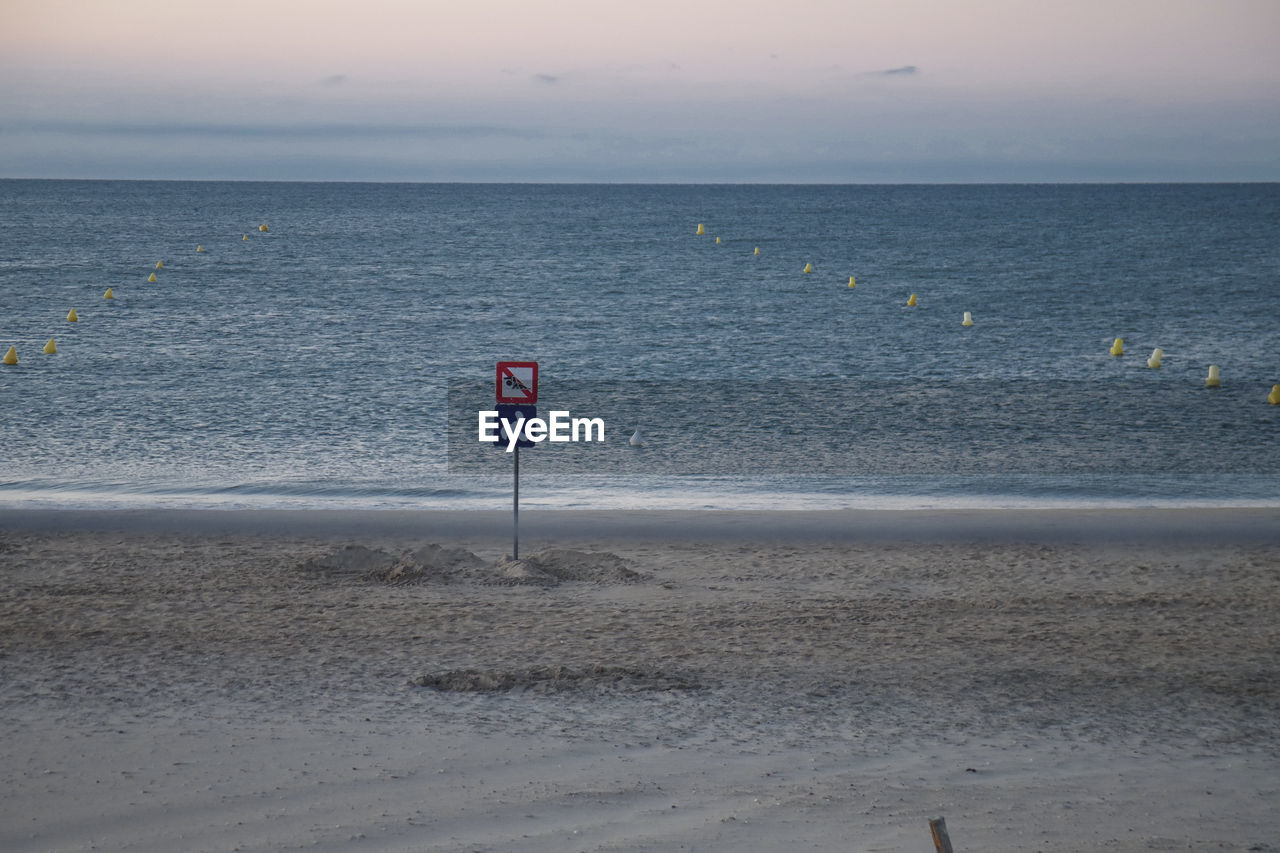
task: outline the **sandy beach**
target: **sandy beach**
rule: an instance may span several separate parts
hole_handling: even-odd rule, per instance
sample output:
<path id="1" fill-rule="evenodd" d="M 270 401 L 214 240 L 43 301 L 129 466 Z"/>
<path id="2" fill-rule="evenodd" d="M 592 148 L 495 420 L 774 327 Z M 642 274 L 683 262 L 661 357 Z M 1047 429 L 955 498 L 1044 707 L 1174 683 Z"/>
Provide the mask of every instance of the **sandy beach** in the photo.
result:
<path id="1" fill-rule="evenodd" d="M 0 678 L 0 849 L 11 851 L 137 850 L 614 851 L 932 850 L 928 819 L 944 815 L 956 850 L 1280 850 L 1280 509 L 861 511 L 857 512 L 522 512 L 520 562 L 512 562 L 508 512 L 5 511 L 0 516 Z"/>

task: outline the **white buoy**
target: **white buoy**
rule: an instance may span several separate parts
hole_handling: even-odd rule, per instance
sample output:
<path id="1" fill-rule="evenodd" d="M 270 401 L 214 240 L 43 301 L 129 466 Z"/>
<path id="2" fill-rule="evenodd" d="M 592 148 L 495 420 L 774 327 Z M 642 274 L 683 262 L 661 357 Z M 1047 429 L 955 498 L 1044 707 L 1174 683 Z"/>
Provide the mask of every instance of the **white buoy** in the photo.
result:
<path id="1" fill-rule="evenodd" d="M 1146 363 L 1149 368 L 1156 369 L 1160 368 L 1162 365 L 1163 350 L 1159 348 L 1154 348 Z"/>
<path id="2" fill-rule="evenodd" d="M 636 429 L 628 442 L 630 446 L 636 447 L 643 446 L 644 442 L 638 429 Z"/>
<path id="3" fill-rule="evenodd" d="M 966 311 L 963 313 L 962 326 L 969 327 L 973 326 L 974 322 L 970 313 L 972 312 Z"/>
<path id="4" fill-rule="evenodd" d="M 1221 384 L 1219 366 L 1210 364 L 1208 374 L 1205 381 L 1206 387 L 1211 388 L 1215 388 L 1220 387 Z"/>

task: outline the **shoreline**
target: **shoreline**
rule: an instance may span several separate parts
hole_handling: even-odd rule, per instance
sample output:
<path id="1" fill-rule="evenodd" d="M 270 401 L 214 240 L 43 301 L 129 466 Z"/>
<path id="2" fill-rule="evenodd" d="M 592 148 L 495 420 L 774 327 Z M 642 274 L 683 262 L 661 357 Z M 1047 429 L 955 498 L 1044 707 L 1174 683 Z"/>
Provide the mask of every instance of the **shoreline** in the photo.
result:
<path id="1" fill-rule="evenodd" d="M 1280 507 L 1147 508 L 831 510 L 525 510 L 520 513 L 521 543 L 552 545 L 584 540 L 719 542 L 935 543 L 939 544 L 1019 542 L 1141 544 L 1280 544 Z M 40 533 L 89 531 L 140 534 L 236 535 L 317 539 L 372 536 L 401 540 L 444 538 L 510 540 L 513 520 L 511 510 L 113 509 L 41 509 L 0 510 L 0 532 Z"/>

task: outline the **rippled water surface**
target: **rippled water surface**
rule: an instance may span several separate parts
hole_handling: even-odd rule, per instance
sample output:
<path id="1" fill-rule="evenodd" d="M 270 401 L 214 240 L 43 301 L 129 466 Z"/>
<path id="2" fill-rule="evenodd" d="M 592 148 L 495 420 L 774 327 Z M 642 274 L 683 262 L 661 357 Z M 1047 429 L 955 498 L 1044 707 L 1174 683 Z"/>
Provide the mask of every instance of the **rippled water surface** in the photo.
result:
<path id="1" fill-rule="evenodd" d="M 592 186 L 0 181 L 0 348 L 15 347 L 20 363 L 0 369 L 1 502 L 13 505 L 504 507 L 510 496 L 511 457 L 474 441 L 474 412 L 489 405 L 496 360 L 538 360 L 541 403 L 606 420 L 605 444 L 545 444 L 522 454 L 522 502 L 532 506 L 874 506 L 1280 502 L 1280 408 L 1266 402 L 1280 375 L 1280 187 L 1273 185 L 883 186 Z M 1204 388 L 1209 364 L 1220 366 L 1222 388 Z M 1165 351 L 1159 371 L 1144 363 L 1155 346 Z M 1115 337 L 1124 338 L 1125 356 L 1108 354 Z M 638 427 L 646 446 L 626 443 Z"/>

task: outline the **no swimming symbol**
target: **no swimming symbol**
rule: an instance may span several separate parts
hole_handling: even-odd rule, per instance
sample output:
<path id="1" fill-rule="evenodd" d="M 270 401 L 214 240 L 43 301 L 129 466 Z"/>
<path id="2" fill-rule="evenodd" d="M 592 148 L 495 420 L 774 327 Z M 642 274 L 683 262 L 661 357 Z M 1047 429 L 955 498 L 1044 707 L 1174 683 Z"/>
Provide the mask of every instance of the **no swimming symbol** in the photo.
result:
<path id="1" fill-rule="evenodd" d="M 496 402 L 501 403 L 517 403 L 532 404 L 537 402 L 538 362 L 525 362 L 505 361 L 497 363 L 496 378 Z"/>

